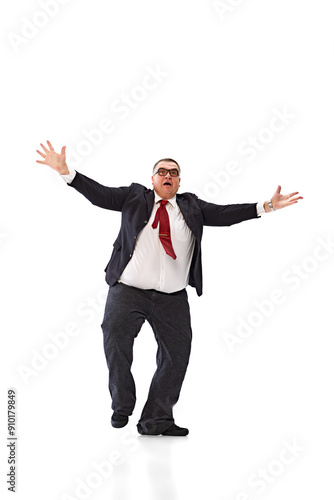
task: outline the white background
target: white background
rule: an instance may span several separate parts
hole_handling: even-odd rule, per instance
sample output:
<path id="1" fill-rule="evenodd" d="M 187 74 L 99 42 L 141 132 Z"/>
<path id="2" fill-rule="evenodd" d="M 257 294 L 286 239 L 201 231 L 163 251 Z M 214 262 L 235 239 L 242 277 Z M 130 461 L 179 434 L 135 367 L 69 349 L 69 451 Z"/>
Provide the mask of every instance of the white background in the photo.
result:
<path id="1" fill-rule="evenodd" d="M 333 239 L 332 169 L 333 107 L 333 11 L 331 0 L 252 0 L 220 2 L 220 9 L 210 0 L 150 0 L 118 2 L 112 0 L 45 2 L 20 0 L 1 6 L 1 118 L 1 207 L 0 230 L 1 285 L 1 491 L 6 494 L 7 452 L 6 391 L 12 387 L 17 392 L 17 499 L 168 499 L 209 498 L 213 500 L 294 499 L 331 498 L 333 494 L 332 317 Z M 139 182 L 149 187 L 152 164 L 164 156 L 175 158 L 182 167 L 181 191 L 193 191 L 207 200 L 220 204 L 268 201 L 280 183 L 283 194 L 298 190 L 304 199 L 289 208 L 228 228 L 205 228 L 203 242 L 204 293 L 201 299 L 188 287 L 194 338 L 190 365 L 174 415 L 177 424 L 191 429 L 188 438 L 141 438 L 135 430 L 155 367 L 155 342 L 151 330 L 145 325 L 136 342 L 133 370 L 137 385 L 137 405 L 127 427 L 117 431 L 110 426 L 110 401 L 100 327 L 107 288 L 103 272 L 119 229 L 121 215 L 94 207 L 48 167 L 37 163 L 39 144 L 49 139 L 58 152 L 63 145 L 77 152 L 81 141 L 106 118 L 114 122 L 114 131 L 102 135 L 86 154 L 71 159 L 74 168 L 108 186 L 119 186 Z M 290 117 L 279 132 L 262 131 L 270 126 L 277 110 Z M 142 90 L 148 68 L 161 72 L 154 89 Z M 253 159 L 241 147 L 253 137 L 262 137 L 261 150 L 254 149 Z M 130 94 L 132 107 L 122 114 L 110 105 Z M 230 161 L 238 162 L 238 174 L 221 181 Z M 268 305 L 274 290 L 280 291 L 281 304 Z M 267 315 L 259 313 L 254 301 L 267 302 Z M 67 345 L 57 349 L 51 335 L 60 335 Z M 249 324 L 243 339 L 237 332 L 242 322 Z M 228 348 L 226 333 L 240 342 Z M 112 453 L 123 458 L 111 468 Z M 296 448 L 295 455 L 285 450 L 288 443 Z M 267 479 L 259 479 L 263 467 Z M 320 251 L 319 241 L 328 242 Z M 95 470 L 104 461 L 104 469 Z"/>

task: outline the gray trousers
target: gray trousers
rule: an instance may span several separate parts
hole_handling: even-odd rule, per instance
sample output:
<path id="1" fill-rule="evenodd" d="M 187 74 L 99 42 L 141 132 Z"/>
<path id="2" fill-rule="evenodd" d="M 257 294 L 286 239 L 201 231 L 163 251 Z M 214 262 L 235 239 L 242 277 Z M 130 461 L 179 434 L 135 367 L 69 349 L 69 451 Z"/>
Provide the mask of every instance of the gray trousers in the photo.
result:
<path id="1" fill-rule="evenodd" d="M 156 359 L 157 368 L 152 380 L 149 390 L 148 397 L 137 426 L 146 433 L 159 435 L 174 423 L 172 409 L 178 400 L 181 388 L 188 365 L 191 348 L 192 331 L 187 293 L 185 289 L 171 294 L 164 293 L 153 290 L 144 290 L 128 286 L 121 283 L 117 283 L 109 288 L 102 325 L 104 348 L 109 374 L 109 389 L 112 400 L 111 409 L 122 415 L 131 415 L 135 406 L 136 398 L 135 384 L 131 371 L 131 367 L 133 360 L 133 343 L 146 319 L 151 326 L 158 345 Z"/>

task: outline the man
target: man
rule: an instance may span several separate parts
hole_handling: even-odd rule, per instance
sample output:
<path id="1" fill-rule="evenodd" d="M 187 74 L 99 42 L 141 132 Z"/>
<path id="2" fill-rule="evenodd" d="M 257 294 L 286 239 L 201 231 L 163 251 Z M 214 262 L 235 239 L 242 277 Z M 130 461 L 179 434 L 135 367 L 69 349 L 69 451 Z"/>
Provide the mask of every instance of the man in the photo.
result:
<path id="1" fill-rule="evenodd" d="M 198 295 L 202 295 L 201 242 L 203 226 L 228 226 L 254 218 L 259 218 L 261 214 L 290 206 L 302 198 L 297 192 L 282 196 L 280 185 L 269 202 L 260 203 L 220 205 L 205 202 L 192 193 L 177 194 L 180 186 L 180 168 L 177 162 L 169 158 L 160 160 L 154 165 L 152 179 L 153 190 L 135 183 L 127 187 L 114 188 L 106 187 L 78 172 L 69 170 L 65 160 L 65 145 L 58 155 L 48 140 L 48 148 L 41 144 L 43 152 L 36 150 L 44 158 L 36 162 L 48 165 L 60 174 L 68 184 L 82 194 L 95 205 L 108 209 L 122 212 L 122 223 L 110 260 L 105 270 L 109 289 L 102 326 L 105 353 L 109 372 L 109 388 L 112 400 L 113 413 L 111 420 L 113 427 L 120 428 L 126 425 L 135 405 L 136 398 L 135 385 L 131 372 L 133 357 L 133 343 L 146 319 L 152 328 L 158 345 L 157 358 L 157 368 L 151 383 L 147 400 L 137 426 L 138 432 L 143 435 L 159 435 L 186 436 L 189 430 L 175 425 L 172 410 L 178 400 L 190 356 L 192 333 L 186 288 L 188 284 L 195 287 Z"/>

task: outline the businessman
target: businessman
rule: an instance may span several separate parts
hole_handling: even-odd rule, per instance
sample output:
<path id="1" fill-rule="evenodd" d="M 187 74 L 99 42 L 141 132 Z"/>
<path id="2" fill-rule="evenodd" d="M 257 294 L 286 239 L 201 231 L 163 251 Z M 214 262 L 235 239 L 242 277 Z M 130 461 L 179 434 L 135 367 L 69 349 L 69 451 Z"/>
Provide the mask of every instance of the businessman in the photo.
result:
<path id="1" fill-rule="evenodd" d="M 42 151 L 36 150 L 43 159 L 36 162 L 50 166 L 61 175 L 65 181 L 95 205 L 122 213 L 121 227 L 114 244 L 110 260 L 104 271 L 109 288 L 102 325 L 104 348 L 109 374 L 109 389 L 112 401 L 111 425 L 116 428 L 124 427 L 133 411 L 136 400 L 135 384 L 131 371 L 133 356 L 133 344 L 145 320 L 151 325 L 157 343 L 156 370 L 149 389 L 148 397 L 137 425 L 138 432 L 142 435 L 186 436 L 189 430 L 174 424 L 173 408 L 178 400 L 189 361 L 192 336 L 189 307 L 186 289 L 187 285 L 195 287 L 198 295 L 202 295 L 201 240 L 204 226 L 227 226 L 260 217 L 264 213 L 288 207 L 303 198 L 296 192 L 282 196 L 280 185 L 269 202 L 259 203 L 220 205 L 205 202 L 192 193 L 179 193 L 181 168 L 171 157 L 160 160 L 154 165 L 151 178 L 153 189 L 148 189 L 140 184 L 134 183 L 127 187 L 106 187 L 78 172 L 68 169 L 65 156 L 66 146 L 58 154 L 48 140 L 47 146 L 41 145 Z"/>

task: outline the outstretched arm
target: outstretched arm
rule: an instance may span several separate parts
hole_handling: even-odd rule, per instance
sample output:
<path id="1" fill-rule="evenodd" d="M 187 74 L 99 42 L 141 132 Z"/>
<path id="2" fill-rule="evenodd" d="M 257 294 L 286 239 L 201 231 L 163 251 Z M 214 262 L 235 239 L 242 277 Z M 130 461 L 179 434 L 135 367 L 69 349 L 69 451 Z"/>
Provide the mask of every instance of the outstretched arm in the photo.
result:
<path id="1" fill-rule="evenodd" d="M 121 187 L 117 188 L 104 186 L 90 178 L 77 172 L 74 178 L 68 185 L 74 188 L 83 195 L 93 204 L 102 208 L 118 211 L 121 211 L 124 203 L 129 193 L 130 189 L 129 187 Z M 61 175 L 68 175 L 70 171 L 66 163 L 65 154 L 66 146 L 63 146 L 60 154 L 55 152 L 51 142 L 47 140 L 48 148 L 41 144 L 44 153 L 38 150 L 37 151 L 45 160 L 36 160 L 36 162 L 50 166 L 50 167 Z"/>
<path id="2" fill-rule="evenodd" d="M 248 203 L 244 204 L 218 205 L 197 199 L 197 201 L 202 213 L 204 225 L 213 226 L 228 226 L 247 220 L 258 217 L 263 213 L 263 210 L 259 211 L 258 206 L 263 204 Z M 287 195 L 280 194 L 281 188 L 280 184 L 270 200 L 274 211 L 291 205 L 298 202 L 299 199 L 303 199 L 298 192 L 291 193 Z M 263 206 L 266 213 L 272 211 L 268 201 L 264 201 Z"/>

